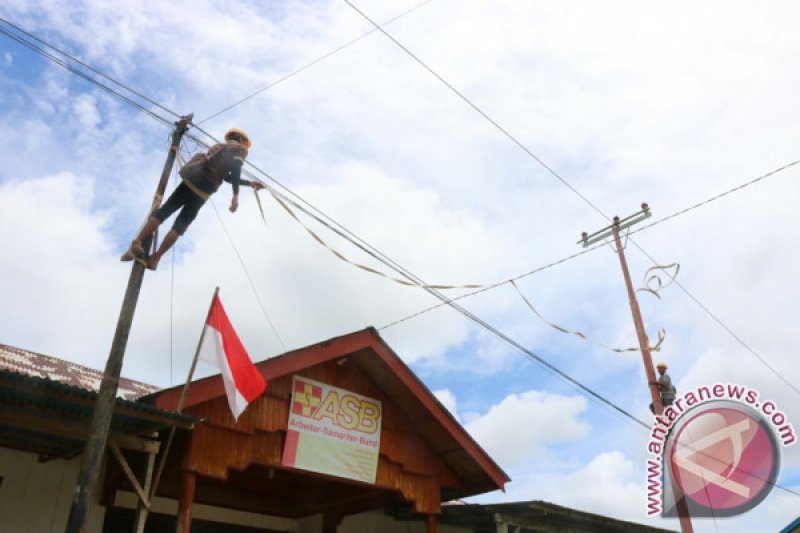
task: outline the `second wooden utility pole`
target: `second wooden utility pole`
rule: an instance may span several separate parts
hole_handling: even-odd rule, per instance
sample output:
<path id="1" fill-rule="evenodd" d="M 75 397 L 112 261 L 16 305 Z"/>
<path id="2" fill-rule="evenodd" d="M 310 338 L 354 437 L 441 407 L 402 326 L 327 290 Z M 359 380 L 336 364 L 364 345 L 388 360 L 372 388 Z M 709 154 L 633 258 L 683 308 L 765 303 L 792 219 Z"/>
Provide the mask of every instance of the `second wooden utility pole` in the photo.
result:
<path id="1" fill-rule="evenodd" d="M 145 269 L 137 260 L 133 264 L 109 355 L 95 405 L 92 419 L 66 527 L 65 533 L 79 533 L 83 530 L 89 509 L 90 497 L 93 492 L 98 478 L 110 428 L 124 355 L 130 330 L 142 283 Z M 160 206 L 181 140 L 193 116 L 191 114 L 180 119 L 172 133 L 172 141 L 148 217 L 154 210 Z M 150 237 L 142 245 L 147 250 L 152 241 Z"/>
<path id="2" fill-rule="evenodd" d="M 592 234 L 582 233 L 582 238 L 580 242 L 585 247 L 609 237 L 613 237 L 622 270 L 634 323 L 653 405 L 656 415 L 661 416 L 664 410 L 653 365 L 651 350 L 635 291 L 634 291 L 620 235 L 620 231 L 629 227 L 650 217 L 651 213 L 648 204 L 642 202 L 640 211 L 623 219 L 614 216 L 612 224 Z M 682 497 L 675 500 L 680 520 L 682 533 L 693 533 L 693 528 L 685 501 Z"/>

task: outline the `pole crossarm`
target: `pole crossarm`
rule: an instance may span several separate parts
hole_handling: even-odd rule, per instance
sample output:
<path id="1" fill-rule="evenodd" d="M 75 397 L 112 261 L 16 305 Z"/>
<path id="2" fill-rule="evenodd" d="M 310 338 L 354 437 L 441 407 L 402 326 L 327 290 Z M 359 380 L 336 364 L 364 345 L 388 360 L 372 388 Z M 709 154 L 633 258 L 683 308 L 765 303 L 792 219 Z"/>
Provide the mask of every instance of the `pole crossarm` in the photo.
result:
<path id="1" fill-rule="evenodd" d="M 636 224 L 650 217 L 652 214 L 647 203 L 642 203 L 640 211 L 622 219 L 615 217 L 612 223 L 604 228 L 591 234 L 583 232 L 581 238 L 577 243 L 582 244 L 584 248 L 612 236 L 615 230 L 620 231 Z"/>

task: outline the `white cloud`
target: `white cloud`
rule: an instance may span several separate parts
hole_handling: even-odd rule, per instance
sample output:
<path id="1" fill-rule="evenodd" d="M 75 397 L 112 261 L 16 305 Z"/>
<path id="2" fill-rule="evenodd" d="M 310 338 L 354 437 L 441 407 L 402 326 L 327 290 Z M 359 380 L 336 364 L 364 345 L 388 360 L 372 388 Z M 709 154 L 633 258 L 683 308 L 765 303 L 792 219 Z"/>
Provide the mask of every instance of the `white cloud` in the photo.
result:
<path id="1" fill-rule="evenodd" d="M 531 499 L 541 500 L 578 509 L 583 511 L 672 530 L 680 530 L 679 520 L 657 516 L 647 517 L 646 510 L 645 468 L 642 464 L 618 450 L 608 450 L 589 457 L 585 463 L 574 464 L 563 461 L 540 465 L 521 475 L 517 474 L 508 486 L 505 494 L 496 493 L 476 499 L 480 501 L 523 501 Z M 796 518 L 796 496 L 775 488 L 758 507 L 736 517 L 717 519 L 693 517 L 693 529 L 699 533 L 709 533 L 720 531 L 735 533 L 747 533 L 753 531 L 777 531 Z M 595 449 L 603 449 L 604 443 L 598 440 Z"/>
<path id="2" fill-rule="evenodd" d="M 96 104 L 95 99 L 89 95 L 86 94 L 78 96 L 75 100 L 74 107 L 75 112 L 82 127 L 87 130 L 94 130 L 98 125 L 101 119 Z"/>
<path id="3" fill-rule="evenodd" d="M 642 473 L 640 468 L 618 451 L 599 453 L 584 467 L 566 477 L 560 490 L 569 495 L 571 504 L 581 509 L 601 514 L 620 517 L 640 515 L 646 507 L 644 485 L 640 481 Z"/>
<path id="4" fill-rule="evenodd" d="M 107 295 L 121 293 L 118 289 L 124 286 L 124 274 L 110 261 L 114 251 L 105 234 L 108 221 L 108 213 L 90 210 L 93 180 L 66 173 L 53 176 L 0 183 L 0 237 L 4 250 L 4 275 L 0 277 L 0 289 L 7 304 L 0 310 L 5 342 L 45 353 L 69 358 L 80 357 L 84 363 L 97 368 L 103 368 L 104 351 L 113 331 L 113 322 L 108 318 L 116 315 L 118 305 Z"/>
<path id="5" fill-rule="evenodd" d="M 459 419 L 458 409 L 457 403 L 457 399 L 453 392 L 448 389 L 439 389 L 433 391 L 434 396 L 438 399 L 453 416 L 457 419 Z"/>
<path id="6" fill-rule="evenodd" d="M 541 459 L 547 452 L 548 446 L 585 438 L 589 432 L 589 424 L 578 417 L 586 408 L 586 400 L 581 397 L 567 397 L 533 390 L 517 394 L 508 395 L 499 403 L 491 407 L 482 416 L 470 418 L 465 427 L 470 433 L 498 463 L 506 467 L 519 467 Z"/>
<path id="7" fill-rule="evenodd" d="M 630 2 L 530 3 L 462 2 L 455 17 L 448 2 L 431 2 L 386 28 L 609 215 L 626 215 L 648 200 L 658 219 L 795 159 L 800 107 L 794 105 L 797 3 L 724 2 L 632 6 Z M 216 136 L 233 124 L 246 128 L 255 140 L 249 159 L 427 281 L 446 283 L 493 283 L 576 253 L 579 232 L 597 230 L 608 222 L 378 32 L 203 125 Z M 165 154 L 168 129 L 10 42 L 0 104 L 0 236 L 3 247 L 0 286 L 16 306 L 0 313 L 0 340 L 102 368 L 129 268 L 116 260 L 146 213 Z M 219 285 L 231 318 L 255 360 L 281 352 L 260 305 L 268 312 L 288 349 L 371 325 L 384 325 L 438 301 L 424 291 L 403 287 L 339 262 L 265 196 L 268 224 L 264 229 L 249 193 L 235 217 L 224 210 L 230 193 L 224 189 L 216 200 L 235 249 L 208 205 L 177 248 L 174 278 L 169 258 L 145 280 L 123 372 L 159 385 L 183 381 L 214 285 Z M 371 28 L 342 2 L 227 3 L 191 2 L 106 4 L 75 2 L 46 6 L 13 0 L 4 4 L 4 15 L 176 110 L 203 118 Z M 586 402 L 537 365 L 523 363 L 519 353 L 446 307 L 380 332 L 421 374 L 510 472 L 510 496 L 531 500 L 555 487 L 617 481 L 608 492 L 626 497 L 639 482 L 638 467 L 619 418 L 587 431 L 599 408 Z M 800 167 L 796 167 L 633 237 L 661 262 L 681 261 L 681 283 L 787 379 L 796 384 L 800 368 L 795 353 L 797 246 L 793 220 Z M 745 382 L 773 398 L 800 424 L 795 394 L 674 285 L 660 299 L 640 298 L 648 330 L 668 329 L 662 354 L 679 389 L 715 380 Z M 639 355 L 611 353 L 541 324 L 507 286 L 460 302 L 527 348 L 639 416 L 647 415 L 647 396 Z M 608 344 L 634 346 L 636 339 L 616 257 L 605 248 L 528 277 L 519 285 L 548 319 Z M 356 261 L 390 271 L 332 233 L 313 225 L 330 244 Z M 411 7 L 408 2 L 365 1 L 358 5 L 378 21 Z M 651 264 L 630 244 L 627 254 L 635 283 Z M 577 489 L 575 495 L 562 493 L 556 503 L 595 506 L 597 495 Z M 786 464 L 798 465 L 797 451 L 789 449 Z"/>

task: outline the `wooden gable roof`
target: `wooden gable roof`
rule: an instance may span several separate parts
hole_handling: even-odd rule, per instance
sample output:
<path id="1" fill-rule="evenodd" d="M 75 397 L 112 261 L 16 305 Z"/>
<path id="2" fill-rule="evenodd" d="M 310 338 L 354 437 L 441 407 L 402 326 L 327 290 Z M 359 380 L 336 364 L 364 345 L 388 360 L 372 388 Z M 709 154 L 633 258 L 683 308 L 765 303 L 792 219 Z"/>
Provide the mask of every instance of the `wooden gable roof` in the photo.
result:
<path id="1" fill-rule="evenodd" d="M 222 379 L 217 375 L 195 381 L 189 387 L 184 405 L 184 411 L 218 426 L 249 433 L 281 432 L 286 427 L 292 375 L 297 374 L 382 400 L 385 404 L 379 468 L 379 486 L 382 475 L 392 477 L 387 472 L 393 468 L 416 475 L 435 476 L 436 501 L 419 507 L 438 511 L 439 500 L 470 496 L 503 488 L 509 477 L 475 441 L 423 383 L 386 343 L 373 327 L 332 339 L 256 363 L 257 368 L 269 383 L 264 396 L 249 406 L 236 425 L 228 411 Z M 162 409 L 176 409 L 181 393 L 181 386 L 154 393 L 146 399 Z M 228 476 L 220 467 L 206 464 L 197 467 L 199 473 L 216 477 Z M 270 466 L 279 461 L 279 451 L 271 450 L 268 461 L 251 458 L 252 464 Z M 245 464 L 225 465 L 229 469 L 241 469 Z M 199 460 L 190 450 L 188 461 Z M 201 427 L 196 427 L 194 434 L 204 431 Z M 212 409 L 211 404 L 225 407 Z"/>

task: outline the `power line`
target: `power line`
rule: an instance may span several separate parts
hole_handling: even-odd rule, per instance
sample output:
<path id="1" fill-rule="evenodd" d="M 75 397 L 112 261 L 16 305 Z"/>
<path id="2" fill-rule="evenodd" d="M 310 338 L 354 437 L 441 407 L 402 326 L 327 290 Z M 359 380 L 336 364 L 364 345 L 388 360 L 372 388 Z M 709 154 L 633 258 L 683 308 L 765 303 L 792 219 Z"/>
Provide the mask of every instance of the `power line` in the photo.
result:
<path id="1" fill-rule="evenodd" d="M 602 211 L 558 173 L 541 159 L 531 150 L 471 100 L 440 75 L 406 47 L 387 32 L 363 12 L 360 10 L 348 0 L 343 0 L 351 7 L 374 26 L 419 64 L 442 83 L 481 116 L 538 163 L 548 172 L 599 213 L 606 218 L 609 219 Z"/>
<path id="2" fill-rule="evenodd" d="M 167 125 L 172 126 L 169 120 L 162 117 L 83 72 L 22 37 L 15 35 L 0 26 L 0 32 L 43 56 L 49 60 L 88 81 L 159 121 Z M 94 68 L 78 60 L 54 46 L 36 37 L 15 25 L 0 17 L 0 21 L 32 37 L 46 46 L 71 59 L 136 95 L 175 116 L 179 115 L 149 98 L 106 75 Z M 255 294 L 256 299 L 281 346 L 286 350 L 285 346 L 254 287 L 253 282 L 234 244 L 234 249 L 241 262 L 247 278 Z M 227 230 L 223 223 L 223 228 L 227 235 Z M 228 238 L 233 242 L 228 233 Z"/>
<path id="3" fill-rule="evenodd" d="M 379 30 L 373 29 L 334 49 L 320 57 L 289 73 L 250 94 L 204 119 L 195 123 L 198 125 L 208 121 L 247 101 L 280 83 L 319 63 L 346 48 Z M 399 14 L 384 22 L 382 26 L 388 25 L 418 9 L 433 0 L 426 0 Z"/>
<path id="4" fill-rule="evenodd" d="M 438 298 L 497 337 L 524 353 L 527 357 L 543 366 L 548 370 L 602 404 L 648 430 L 649 426 L 627 411 L 559 369 L 532 351 L 527 349 L 485 321 L 453 301 L 449 301 L 440 293 L 434 289 L 424 288 L 430 293 Z M 254 165 L 250 164 L 254 169 L 298 198 L 337 227 L 334 227 L 293 202 L 295 206 L 312 216 L 375 258 L 417 284 L 424 285 L 422 281 L 414 275 L 348 230 L 346 228 L 280 183 L 271 176 Z M 133 101 L 32 44 L 0 28 L 1 32 L 74 73 L 95 84 L 162 122 L 169 123 L 166 119 L 155 114 Z M 213 139 L 211 135 L 198 127 L 197 129 Z M 206 145 L 194 137 L 192 138 L 201 144 Z M 252 279 L 247 275 L 253 289 Z M 234 246 L 237 256 L 239 251 Z M 344 236 L 348 233 L 352 238 Z M 239 260 L 244 264 L 240 255 Z M 267 314 L 268 321 L 272 324 Z"/>
<path id="5" fill-rule="evenodd" d="M 794 166 L 800 164 L 800 160 L 796 160 L 766 173 L 754 179 L 732 188 L 698 203 L 655 221 L 649 224 L 644 225 L 637 229 L 629 232 L 629 236 L 662 223 L 687 213 L 698 208 L 720 199 L 730 194 L 734 193 Z"/>
<path id="6" fill-rule="evenodd" d="M 462 100 L 515 144 L 549 173 L 580 198 L 588 205 L 607 220 L 611 220 L 609 216 L 558 173 L 478 106 L 396 39 L 377 24 L 348 0 L 343 0 L 354 10 L 373 25 L 407 54 L 442 83 Z M 766 368 L 800 395 L 800 390 L 793 386 L 779 373 L 769 365 L 762 358 L 725 324 L 704 305 L 681 283 L 677 283 L 678 287 L 695 302 L 715 321 L 750 353 L 766 366 Z M 655 264 L 658 265 L 638 244 L 631 240 L 638 249 Z"/>
<path id="7" fill-rule="evenodd" d="M 484 292 L 497 288 L 561 264 L 595 250 L 605 247 L 605 243 L 594 246 L 539 267 L 517 276 L 504 281 L 489 285 L 477 290 L 469 292 L 447 300 L 426 308 L 407 316 L 377 328 L 379 330 L 387 329 L 394 326 L 446 305 L 451 301 L 456 301 L 477 295 Z"/>
<path id="8" fill-rule="evenodd" d="M 275 191 L 282 199 L 316 220 L 372 257 L 419 286 L 424 290 L 442 301 L 442 305 L 448 305 L 486 330 L 521 352 L 531 360 L 540 364 L 547 370 L 559 377 L 575 388 L 586 393 L 590 397 L 639 425 L 648 428 L 647 424 L 642 421 L 626 410 L 558 368 L 531 350 L 526 348 L 496 328 L 436 290 L 429 287 L 425 282 L 371 245 L 345 228 L 333 219 L 304 200 L 302 200 L 321 215 L 316 214 L 285 196 Z M 280 183 L 274 178 L 251 163 L 249 163 L 256 171 L 276 183 Z M 198 139 L 192 138 L 201 144 L 206 144 Z M 585 251 L 574 255 L 581 255 L 589 250 Z"/>
<path id="9" fill-rule="evenodd" d="M 442 305 L 448 305 L 452 308 L 522 353 L 531 360 L 540 364 L 547 370 L 564 380 L 572 386 L 584 392 L 597 401 L 639 425 L 648 428 L 647 424 L 642 421 L 626 410 L 556 367 L 534 352 L 526 348 L 490 324 L 433 288 L 429 287 L 424 281 L 340 224 L 334 219 L 318 209 L 282 184 L 272 176 L 245 159 L 245 164 L 251 167 L 258 173 L 280 186 L 309 206 L 316 214 L 282 194 L 275 191 L 282 199 L 351 243 L 375 259 L 393 270 L 402 276 L 418 285 L 427 292 L 442 301 Z M 193 136 L 188 137 L 201 145 L 208 146 L 203 141 Z M 588 249 L 573 255 L 581 255 L 589 251 Z M 251 172 L 245 171 L 248 175 L 253 176 Z M 207 132 L 202 132 L 207 135 L 213 139 Z"/>
<path id="10" fill-rule="evenodd" d="M 259 296 L 252 278 L 238 249 L 222 219 L 212 199 L 209 200 L 219 221 L 241 265 L 247 279 L 259 305 L 274 335 L 285 352 L 288 350 L 269 315 Z"/>
<path id="11" fill-rule="evenodd" d="M 602 405 L 622 415 L 626 421 L 632 422 L 649 431 L 649 426 L 627 411 L 559 369 L 532 351 L 527 349 L 494 327 L 453 301 L 449 301 L 438 291 L 425 286 L 426 290 L 502 340 L 524 353 L 528 358 L 536 362 L 577 389 L 587 394 Z M 259 172 L 304 202 L 315 211 L 335 224 L 337 229 L 292 201 L 295 206 L 316 219 L 378 260 L 419 285 L 425 285 L 421 280 L 338 223 L 256 166 L 250 165 Z M 167 120 L 59 59 L 31 43 L 0 28 L 0 32 L 42 55 L 48 59 L 90 82 L 163 123 L 170 124 Z M 284 345 L 259 297 L 243 260 L 223 223 L 224 230 L 233 246 L 259 304 L 279 342 Z M 78 61 L 83 65 L 129 91 L 175 116 L 179 115 L 83 63 Z M 37 38 L 37 40 L 62 53 L 56 48 Z M 338 228 L 352 236 L 355 240 L 345 236 Z M 213 139 L 211 135 L 198 127 L 197 129 Z M 586 253 L 591 250 L 585 250 L 569 258 Z M 219 219 L 219 214 L 214 205 L 214 209 Z M 200 144 L 206 144 L 193 137 Z M 790 489 L 783 489 L 794 494 Z M 66 57 L 74 58 L 65 53 Z"/>
<path id="12" fill-rule="evenodd" d="M 356 236 L 369 250 L 364 251 L 402 275 L 413 281 L 422 288 L 443 301 L 438 305 L 449 305 L 457 311 L 497 337 L 521 352 L 532 361 L 538 363 L 551 373 L 565 381 L 574 388 L 584 393 L 605 407 L 622 416 L 626 422 L 631 422 L 649 432 L 651 427 L 631 413 L 558 368 L 531 350 L 527 349 L 512 338 L 454 301 L 459 298 L 449 299 L 445 298 L 439 291 L 429 288 L 425 282 Z M 284 197 L 283 199 L 346 239 L 360 248 L 364 249 L 362 245 L 345 236 L 337 229 L 325 221 L 320 219 L 289 199 Z M 512 279 L 518 279 L 605 246 L 605 244 L 599 244 L 573 255 L 522 275 Z M 771 485 L 796 496 L 800 494 L 788 488 L 771 481 Z M 509 280 L 483 289 L 475 292 L 481 292 L 513 281 Z M 273 181 L 275 179 L 258 170 Z"/>
<path id="13" fill-rule="evenodd" d="M 282 198 L 301 211 L 340 236 L 350 242 L 369 255 L 405 277 L 419 285 L 426 285 L 424 282 L 406 270 L 393 260 L 384 255 L 355 234 L 340 224 L 334 219 L 317 208 L 269 174 L 246 159 L 245 163 L 259 173 L 310 207 L 314 213 L 286 197 Z M 491 289 L 511 281 L 511 279 L 453 299 L 447 298 L 438 291 L 426 287 L 422 287 L 442 302 L 437 305 L 383 327 L 383 329 L 438 307 L 449 305 L 514 347 L 521 351 L 529 357 L 547 367 L 548 363 L 544 360 L 539 361 L 538 356 L 520 345 L 491 326 L 459 305 L 455 301 L 468 296 Z M 599 245 L 595 247 L 587 249 L 540 268 L 531 271 L 512 279 L 518 279 L 561 263 L 603 246 Z M 616 405 L 603 397 L 598 395 L 601 401 L 607 402 L 615 409 L 619 409 Z M 644 424 L 629 413 L 624 414 L 638 423 Z M 212 135 L 198 127 L 198 130 L 216 141 Z M 207 147 L 207 145 L 195 137 L 189 136 L 193 140 Z M 589 388 L 585 390 L 593 396 L 597 394 Z M 560 372 L 556 367 L 552 367 L 551 371 Z M 568 380 L 573 379 L 565 374 Z M 578 383 L 579 388 L 585 386 Z"/>
<path id="14" fill-rule="evenodd" d="M 137 96 L 142 99 L 177 118 L 182 118 L 178 114 L 146 96 L 122 83 L 99 70 L 60 49 L 18 26 L 5 19 L 0 16 L 0 21 L 49 48 L 53 50 L 97 74 Z"/>
<path id="15" fill-rule="evenodd" d="M 772 170 L 754 179 L 739 185 L 691 206 L 680 210 L 630 232 L 629 235 L 634 234 L 675 218 L 747 187 L 799 164 L 800 159 Z M 542 266 L 510 279 L 490 285 L 477 290 L 466 293 L 451 299 L 454 301 L 464 299 L 504 285 L 558 265 L 592 251 L 605 246 L 605 244 L 599 244 L 592 247 L 586 248 L 579 252 Z M 404 322 L 436 309 L 447 304 L 443 302 L 426 308 L 387 324 L 377 329 L 382 330 Z M 733 331 L 727 331 L 757 357 L 761 359 L 743 340 L 739 339 Z M 704 309 L 711 317 L 716 318 L 710 310 Z M 718 322 L 723 328 L 729 329 L 724 323 Z M 653 258 L 648 256 L 654 264 L 658 264 Z M 701 302 L 696 301 L 697 305 L 704 307 Z M 794 388 L 793 384 L 787 383 L 790 387 Z M 762 360 L 765 365 L 769 367 L 769 364 Z M 694 297 L 687 292 L 690 298 Z"/>
<path id="16" fill-rule="evenodd" d="M 93 84 L 115 97 L 145 113 L 156 120 L 169 126 L 173 126 L 171 122 L 117 91 L 69 64 L 61 59 L 53 55 L 24 38 L 14 34 L 5 29 L 0 26 L 0 32 L 13 40 L 34 51 L 54 63 Z M 54 49 L 52 45 L 47 45 Z M 8 22 L 0 18 L 4 22 Z"/>
<path id="17" fill-rule="evenodd" d="M 800 396 L 800 390 L 793 384 L 782 374 L 773 367 L 742 339 L 728 326 L 709 309 L 676 279 L 675 284 L 715 321 L 754 357 L 760 362 L 781 381 Z M 655 264 L 657 263 L 652 256 L 648 253 L 639 245 L 635 241 L 631 240 L 636 247 L 649 259 Z"/>

